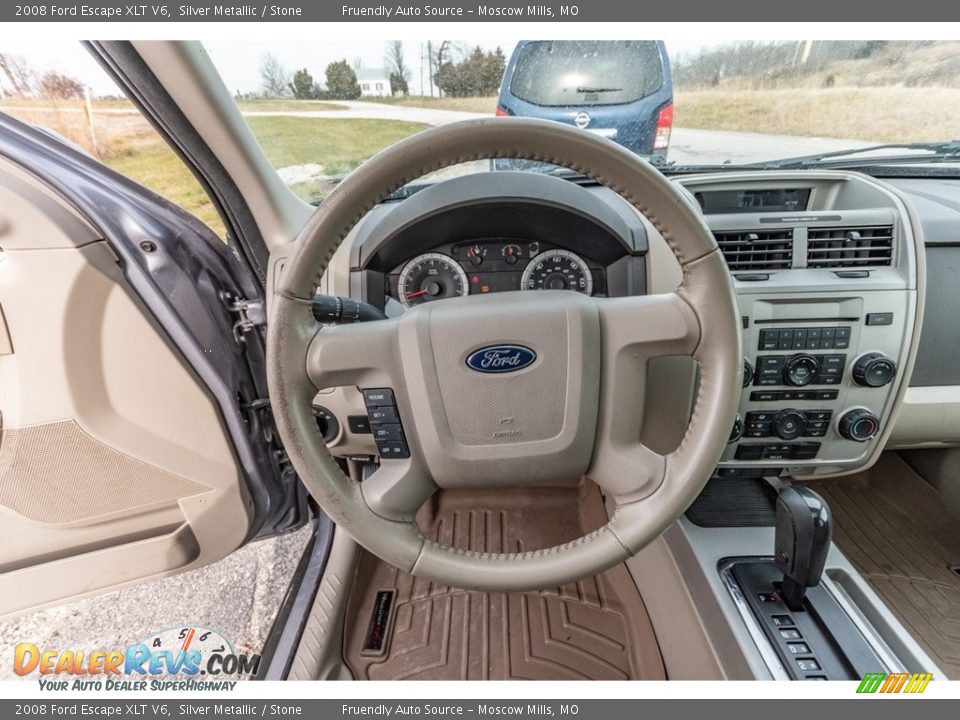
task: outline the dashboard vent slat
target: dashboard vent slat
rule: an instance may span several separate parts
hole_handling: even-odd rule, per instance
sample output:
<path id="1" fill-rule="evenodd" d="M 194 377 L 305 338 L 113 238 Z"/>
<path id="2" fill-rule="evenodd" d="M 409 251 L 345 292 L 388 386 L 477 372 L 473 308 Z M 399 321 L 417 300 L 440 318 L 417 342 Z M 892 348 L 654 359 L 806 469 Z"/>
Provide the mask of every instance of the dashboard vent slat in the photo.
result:
<path id="1" fill-rule="evenodd" d="M 811 268 L 869 267 L 891 266 L 893 259 L 893 226 L 878 226 L 810 228 L 808 232 L 807 266 Z"/>
<path id="2" fill-rule="evenodd" d="M 772 230 L 738 231 L 718 231 L 714 233 L 718 244 L 730 270 L 770 270 L 789 269 L 792 264 L 793 232 L 791 228 Z"/>

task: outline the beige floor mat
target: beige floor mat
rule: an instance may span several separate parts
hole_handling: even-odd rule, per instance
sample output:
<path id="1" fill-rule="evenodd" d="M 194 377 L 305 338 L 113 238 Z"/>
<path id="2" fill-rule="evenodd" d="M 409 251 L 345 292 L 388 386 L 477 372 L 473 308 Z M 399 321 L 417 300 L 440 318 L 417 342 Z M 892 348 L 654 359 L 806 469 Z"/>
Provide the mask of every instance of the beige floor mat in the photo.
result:
<path id="1" fill-rule="evenodd" d="M 641 598 L 625 567 L 620 565 L 594 578 L 559 588 L 527 593 L 494 593 L 468 592 L 416 579 L 364 552 L 347 613 L 344 658 L 357 679 L 479 680 L 484 679 L 665 679 L 660 651 Z M 420 524 L 427 535 L 464 549 L 501 552 L 540 549 L 571 540 L 601 525 L 606 520 L 601 497 L 594 485 L 577 488 L 531 488 L 491 491 L 445 491 L 421 513 Z"/>
<path id="2" fill-rule="evenodd" d="M 887 452 L 873 468 L 857 476 L 809 483 L 829 501 L 835 520 L 835 540 L 845 554 L 863 574 L 888 606 L 951 679 L 960 679 L 960 577 L 954 568 L 960 567 L 960 524 L 944 507 L 938 492 L 921 478 L 897 455 Z"/>

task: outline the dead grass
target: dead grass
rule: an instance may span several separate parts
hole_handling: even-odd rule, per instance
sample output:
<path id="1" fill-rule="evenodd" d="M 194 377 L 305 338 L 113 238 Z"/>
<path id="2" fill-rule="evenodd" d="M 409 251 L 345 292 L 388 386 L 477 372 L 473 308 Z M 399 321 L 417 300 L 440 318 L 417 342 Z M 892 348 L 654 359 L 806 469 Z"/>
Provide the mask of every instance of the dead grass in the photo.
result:
<path id="1" fill-rule="evenodd" d="M 839 87 L 812 89 L 675 91 L 675 122 L 678 127 L 785 135 L 844 138 L 880 142 L 910 142 L 941 141 L 960 138 L 960 89 L 951 88 L 877 87 Z"/>
<path id="2" fill-rule="evenodd" d="M 462 111 L 466 112 L 485 113 L 494 114 L 497 102 L 497 97 L 468 97 L 458 98 L 448 97 L 440 98 L 425 96 L 395 96 L 397 97 L 378 98 L 370 101 L 409 107 Z"/>
<path id="3" fill-rule="evenodd" d="M 238 102 L 238 106 L 241 112 L 259 111 L 264 112 L 287 112 L 291 111 L 302 112 L 324 112 L 348 110 L 347 106 L 333 102 L 309 100 L 243 100 Z"/>

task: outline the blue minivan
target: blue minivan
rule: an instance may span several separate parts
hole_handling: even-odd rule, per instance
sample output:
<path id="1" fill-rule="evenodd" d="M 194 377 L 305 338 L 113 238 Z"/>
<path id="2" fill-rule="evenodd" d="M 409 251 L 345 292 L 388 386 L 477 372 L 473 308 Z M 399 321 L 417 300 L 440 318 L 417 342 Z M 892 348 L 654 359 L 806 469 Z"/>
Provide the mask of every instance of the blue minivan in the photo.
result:
<path id="1" fill-rule="evenodd" d="M 525 116 L 554 120 L 600 134 L 655 162 L 665 162 L 673 123 L 673 87 L 669 61 L 664 43 L 660 41 L 603 41 L 555 40 L 551 41 L 521 41 L 516 47 L 504 73 L 496 112 L 498 116 Z"/>

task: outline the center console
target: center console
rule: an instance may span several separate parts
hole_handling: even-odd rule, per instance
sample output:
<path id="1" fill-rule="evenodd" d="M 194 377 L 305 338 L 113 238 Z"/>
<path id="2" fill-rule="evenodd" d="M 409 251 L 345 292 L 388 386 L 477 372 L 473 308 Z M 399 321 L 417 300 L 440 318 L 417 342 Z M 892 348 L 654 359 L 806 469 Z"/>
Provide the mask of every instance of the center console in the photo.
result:
<path id="1" fill-rule="evenodd" d="M 850 173 L 766 173 L 761 175 L 736 173 L 688 178 L 680 182 L 697 198 L 730 268 L 738 298 L 745 365 L 739 413 L 717 471 L 719 477 L 808 476 L 848 472 L 868 465 L 879 452 L 909 377 L 918 330 L 918 257 L 915 233 L 907 208 L 896 192 L 873 179 Z M 775 203 L 757 201 L 769 197 L 789 199 Z"/>

